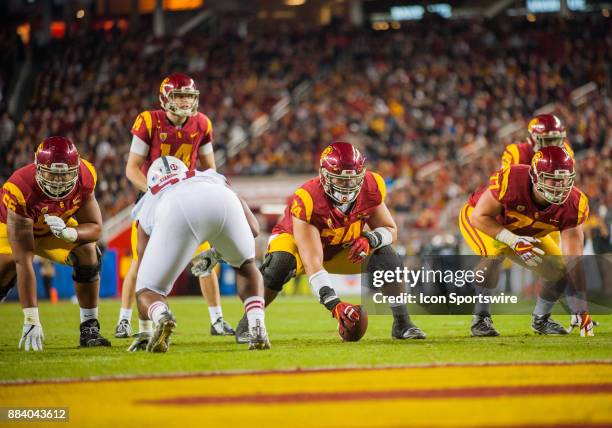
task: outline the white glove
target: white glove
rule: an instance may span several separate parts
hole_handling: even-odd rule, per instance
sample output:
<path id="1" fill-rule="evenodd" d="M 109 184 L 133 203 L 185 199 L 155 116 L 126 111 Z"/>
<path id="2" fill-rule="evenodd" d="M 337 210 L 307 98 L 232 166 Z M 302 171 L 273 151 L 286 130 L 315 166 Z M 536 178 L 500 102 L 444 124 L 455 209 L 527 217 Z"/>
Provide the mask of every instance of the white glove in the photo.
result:
<path id="1" fill-rule="evenodd" d="M 45 221 L 50 228 L 52 234 L 58 238 L 63 240 L 67 242 L 75 242 L 78 236 L 78 232 L 75 228 L 67 227 L 63 219 L 57 216 L 52 216 L 45 214 Z"/>
<path id="2" fill-rule="evenodd" d="M 496 237 L 497 240 L 506 244 L 525 262 L 525 264 L 531 267 L 535 267 L 541 263 L 543 259 L 539 256 L 546 254 L 543 250 L 534 245 L 540 242 L 540 240 L 536 238 L 528 236 L 519 236 L 504 228 L 500 231 Z"/>
<path id="3" fill-rule="evenodd" d="M 221 256 L 215 249 L 214 247 L 195 256 L 192 260 L 193 265 L 191 269 L 192 274 L 197 277 L 204 277 L 210 275 L 213 269 L 216 265 L 221 259 Z"/>
<path id="4" fill-rule="evenodd" d="M 585 337 L 590 337 L 595 335 L 593 330 L 594 324 L 591 315 L 585 312 L 578 314 L 572 314 L 571 317 L 570 327 L 567 332 L 569 333 L 576 327 L 580 327 L 580 336 Z"/>
<path id="5" fill-rule="evenodd" d="M 29 351 L 31 347 L 35 351 L 42 351 L 43 349 L 44 335 L 42 326 L 39 324 L 32 324 L 24 323 L 22 334 L 21 338 L 19 342 L 19 348 L 20 350 L 25 343 L 25 351 Z"/>

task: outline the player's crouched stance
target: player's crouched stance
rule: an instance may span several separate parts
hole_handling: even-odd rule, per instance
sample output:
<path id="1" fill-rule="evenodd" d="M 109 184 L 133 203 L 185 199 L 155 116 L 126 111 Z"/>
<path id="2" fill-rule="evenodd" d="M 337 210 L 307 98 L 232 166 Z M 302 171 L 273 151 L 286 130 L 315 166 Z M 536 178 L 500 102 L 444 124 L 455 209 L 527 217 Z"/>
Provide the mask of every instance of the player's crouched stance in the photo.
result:
<path id="1" fill-rule="evenodd" d="M 573 185 L 575 176 L 574 161 L 565 148 L 549 146 L 540 149 L 534 156 L 530 165 L 514 165 L 504 168 L 492 175 L 488 186 L 484 186 L 473 194 L 461 211 L 459 223 L 464 238 L 476 254 L 484 256 L 478 269 L 487 268 L 487 280 L 485 286 L 475 286 L 478 296 L 490 296 L 498 278 L 501 263 L 506 256 L 536 273 L 542 280 L 542 287 L 533 313 L 532 328 L 538 334 L 568 334 L 567 330 L 550 317 L 553 306 L 564 292 L 572 314 L 572 326 L 579 326 L 583 336 L 592 336 L 593 321 L 587 311 L 584 277 L 581 264 L 584 239 L 582 225 L 588 217 L 588 200 L 584 193 Z M 492 323 L 489 303 L 476 303 L 471 330 L 472 336 L 499 336 Z M 557 231 L 561 232 L 561 249 L 550 235 Z"/>
<path id="2" fill-rule="evenodd" d="M 246 205 L 227 185 L 225 178 L 211 169 L 203 172 L 188 170 L 185 164 L 178 159 L 170 156 L 165 156 L 154 160 L 146 176 L 149 189 L 133 210 L 133 217 L 138 223 L 138 254 L 141 261 L 137 274 L 136 291 L 141 331 L 128 351 L 145 350 L 152 352 L 168 352 L 169 339 L 176 325 L 176 321 L 167 304 L 167 297 L 175 281 L 190 261 L 197 247 L 203 242 L 208 241 L 222 254 L 225 261 L 236 269 L 237 290 L 244 304 L 249 330 L 249 349 L 269 349 L 270 345 L 264 321 L 263 279 L 254 261 L 255 251 L 254 235 L 258 233 L 257 221 Z"/>
<path id="3" fill-rule="evenodd" d="M 264 278 L 266 306 L 274 300 L 286 282 L 297 274 L 307 273 L 313 291 L 320 301 L 343 326 L 347 327 L 358 321 L 359 313 L 350 303 L 342 302 L 335 292 L 328 272 L 336 274 L 352 274 L 361 273 L 363 263 L 368 260 L 367 271 L 394 270 L 401 265 L 401 259 L 391 246 L 397 235 L 397 227 L 384 201 L 386 191 L 384 182 L 380 175 L 365 170 L 365 159 L 355 147 L 345 142 L 336 142 L 327 147 L 322 153 L 320 161 L 320 175 L 308 181 L 296 190 L 280 221 L 273 229 L 266 256 L 261 269 Z M 391 305 L 394 318 L 391 337 L 398 339 L 425 339 L 425 334 L 411 322 L 405 304 Z M 236 331 L 236 340 L 240 343 L 248 340 L 246 319 L 242 319 Z M 401 293 L 399 285 L 394 284 L 383 288 L 383 294 Z M 371 231 L 363 231 L 366 224 Z"/>
<path id="4" fill-rule="evenodd" d="M 3 186 L 0 208 L 0 299 L 4 297 L 16 281 L 25 319 L 19 347 L 39 351 L 43 349 L 44 337 L 37 306 L 36 281 L 33 265 L 33 256 L 37 255 L 59 263 L 73 266 L 73 276 L 76 293 L 80 307 L 80 347 L 110 346 L 110 342 L 100 335 L 100 325 L 98 321 L 98 299 L 100 276 L 101 254 L 95 243 L 100 238 L 102 221 L 100 210 L 94 195 L 96 172 L 92 165 L 79 157 L 76 147 L 69 139 L 62 137 L 49 137 L 40 144 L 35 155 L 35 162 L 15 171 Z"/>

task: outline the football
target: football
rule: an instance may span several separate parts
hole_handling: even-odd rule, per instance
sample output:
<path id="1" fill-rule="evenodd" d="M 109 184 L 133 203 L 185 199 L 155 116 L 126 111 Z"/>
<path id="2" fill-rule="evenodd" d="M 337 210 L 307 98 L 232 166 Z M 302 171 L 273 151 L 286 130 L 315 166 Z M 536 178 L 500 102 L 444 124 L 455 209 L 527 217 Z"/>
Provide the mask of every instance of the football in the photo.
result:
<path id="1" fill-rule="evenodd" d="M 338 331 L 341 338 L 345 341 L 352 342 L 359 341 L 365 334 L 367 330 L 368 324 L 368 317 L 367 312 L 363 306 L 359 305 L 354 305 L 355 309 L 359 312 L 360 317 L 358 322 L 356 322 L 354 326 L 350 328 L 347 328 L 341 323 L 338 324 Z"/>

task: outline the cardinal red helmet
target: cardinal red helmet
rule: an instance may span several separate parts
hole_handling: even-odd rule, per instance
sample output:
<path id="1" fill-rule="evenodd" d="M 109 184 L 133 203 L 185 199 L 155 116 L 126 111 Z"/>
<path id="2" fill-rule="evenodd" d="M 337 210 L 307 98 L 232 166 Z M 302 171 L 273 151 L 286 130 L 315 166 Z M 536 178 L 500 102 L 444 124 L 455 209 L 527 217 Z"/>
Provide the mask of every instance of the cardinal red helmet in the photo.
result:
<path id="1" fill-rule="evenodd" d="M 197 112 L 199 100 L 199 91 L 193 79 L 182 73 L 173 73 L 161 82 L 159 98 L 162 109 L 178 116 L 185 117 L 194 116 Z"/>
<path id="2" fill-rule="evenodd" d="M 352 203 L 357 197 L 362 186 L 365 174 L 365 170 L 364 166 L 365 160 L 364 156 L 353 146 L 349 143 L 345 142 L 335 142 L 327 147 L 322 153 L 320 160 L 320 180 L 326 194 L 334 201 L 340 204 Z"/>
<path id="3" fill-rule="evenodd" d="M 536 116 L 529 122 L 528 127 L 529 140 L 533 147 L 534 151 L 537 151 L 544 147 L 551 146 L 555 146 L 562 147 L 566 137 L 566 133 L 564 125 L 558 117 L 552 114 L 541 114 Z"/>
<path id="4" fill-rule="evenodd" d="M 65 137 L 57 136 L 52 136 L 44 140 L 39 146 L 36 152 L 35 157 L 36 172 L 35 174 L 36 180 L 42 191 L 49 197 L 53 199 L 61 199 L 72 191 L 78 179 L 78 174 L 80 162 L 80 158 L 76 147 L 71 140 Z"/>
<path id="5" fill-rule="evenodd" d="M 545 199 L 552 204 L 561 204 L 565 202 L 569 196 L 573 186 L 575 177 L 574 160 L 565 148 L 554 146 L 544 147 L 533 156 L 530 169 L 530 173 L 531 179 L 536 191 Z"/>

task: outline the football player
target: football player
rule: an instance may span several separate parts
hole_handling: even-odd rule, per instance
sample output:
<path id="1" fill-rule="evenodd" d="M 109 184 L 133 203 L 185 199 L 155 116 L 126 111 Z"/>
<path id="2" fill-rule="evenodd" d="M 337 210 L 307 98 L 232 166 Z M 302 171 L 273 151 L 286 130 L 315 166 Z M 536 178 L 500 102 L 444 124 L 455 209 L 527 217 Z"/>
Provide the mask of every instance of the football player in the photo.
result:
<path id="1" fill-rule="evenodd" d="M 34 162 L 15 171 L 2 187 L 2 203 L 0 209 L 0 297 L 4 297 L 8 291 L 16 282 L 24 315 L 24 322 L 19 348 L 37 351 L 43 350 L 44 335 L 37 305 L 37 290 L 33 262 L 34 255 L 73 267 L 73 277 L 80 310 L 80 347 L 110 346 L 110 342 L 100 335 L 100 325 L 98 319 L 98 299 L 100 279 L 101 254 L 96 244 L 101 235 L 102 217 L 94 192 L 97 177 L 94 167 L 88 162 L 80 157 L 75 146 L 68 138 L 55 136 L 44 140 L 37 149 Z"/>
<path id="2" fill-rule="evenodd" d="M 370 257 L 370 264 L 382 262 L 385 266 L 368 266 L 368 270 L 388 269 L 393 270 L 401 265 L 400 257 L 391 246 L 397 235 L 397 227 L 384 201 L 386 190 L 384 181 L 380 175 L 365 170 L 365 159 L 355 147 L 345 142 L 335 142 L 326 148 L 321 155 L 319 176 L 308 181 L 296 190 L 279 223 L 273 228 L 266 255 L 261 269 L 264 279 L 266 306 L 272 302 L 289 279 L 296 275 L 305 273 L 309 278 L 310 286 L 321 302 L 341 324 L 348 326 L 358 320 L 358 313 L 351 304 L 342 301 L 335 293 L 329 273 L 342 274 L 361 273 L 362 266 L 368 255 L 374 254 L 381 257 Z M 425 334 L 412 323 L 404 303 L 391 306 L 394 318 L 391 336 L 398 339 L 425 339 Z M 243 317 L 237 330 L 236 339 L 240 344 L 248 339 L 247 320 Z M 363 231 L 366 224 L 370 230 Z"/>
<path id="3" fill-rule="evenodd" d="M 563 147 L 574 159 L 574 153 L 566 137 L 566 131 L 562 121 L 556 115 L 550 114 L 538 114 L 529 121 L 527 128 L 527 140 L 523 142 L 509 144 L 505 149 L 502 155 L 502 169 L 514 165 L 530 165 L 535 152 L 539 151 L 542 147 L 552 146 Z M 554 231 L 549 234 L 558 246 L 561 242 L 560 231 Z M 578 323 L 576 316 L 572 315 L 570 322 L 570 328 L 577 327 Z M 593 320 L 594 326 L 599 324 Z"/>
<path id="4" fill-rule="evenodd" d="M 146 193 L 147 187 L 145 174 L 153 161 L 161 156 L 171 155 L 180 159 L 190 170 L 194 170 L 198 160 L 202 169 L 216 169 L 212 145 L 213 139 L 212 123 L 206 115 L 197 111 L 199 92 L 193 79 L 182 73 L 174 73 L 163 80 L 160 89 L 159 98 L 162 109 L 142 112 L 137 118 L 131 130 L 133 136 L 126 169 L 126 177 L 141 191 Z M 135 221 L 132 226 L 132 249 L 133 259 L 123 284 L 122 301 L 118 324 L 116 328 L 115 337 L 127 338 L 130 334 L 131 307 L 134 299 L 135 278 L 138 270 L 137 245 L 137 226 Z M 233 335 L 234 331 L 223 318 L 217 275 L 213 272 L 199 278 L 201 290 L 208 303 L 212 335 Z M 198 253 L 210 248 L 207 242 L 198 248 Z M 145 325 L 145 331 L 151 326 Z"/>
<path id="5" fill-rule="evenodd" d="M 476 286 L 477 295 L 490 295 L 497 281 L 499 264 L 506 257 L 534 271 L 544 281 L 543 291 L 538 298 L 532 320 L 532 329 L 541 334 L 567 334 L 567 330 L 549 316 L 552 308 L 566 286 L 568 277 L 576 284 L 568 295 L 568 303 L 580 326 L 582 335 L 592 335 L 592 320 L 586 311 L 586 301 L 577 275 L 573 279 L 568 273 L 569 264 L 564 261 L 583 254 L 583 234 L 582 225 L 588 217 L 588 200 L 585 194 L 573 185 L 575 176 L 574 160 L 565 148 L 549 145 L 540 149 L 533 157 L 530 165 L 514 165 L 502 169 L 492 175 L 488 186 L 484 186 L 472 194 L 460 213 L 459 224 L 463 237 L 476 254 L 488 257 L 480 263 L 485 263 L 488 271 L 488 286 Z M 471 329 L 472 336 L 499 336 L 492 323 L 489 303 L 476 303 Z M 550 235 L 553 231 L 561 231 L 561 249 Z"/>
<path id="6" fill-rule="evenodd" d="M 530 165 L 533 157 L 535 153 L 544 147 L 553 146 L 564 147 L 573 159 L 574 154 L 569 144 L 566 139 L 566 133 L 564 125 L 558 117 L 552 114 L 539 114 L 531 119 L 527 128 L 528 136 L 526 141 L 517 143 L 509 144 L 505 149 L 502 155 L 502 168 L 506 168 L 513 165 Z"/>
<path id="7" fill-rule="evenodd" d="M 225 178 L 212 169 L 202 172 L 189 170 L 179 159 L 169 156 L 163 156 L 152 163 L 147 176 L 149 190 L 134 208 L 133 215 L 138 221 L 138 254 L 141 258 L 137 279 L 137 301 L 140 320 L 149 319 L 155 323 L 154 331 L 140 334 L 128 350 L 135 351 L 145 348 L 150 352 L 167 352 L 170 336 L 177 323 L 168 307 L 166 298 L 174 282 L 192 258 L 193 253 L 202 242 L 210 241 L 223 256 L 224 260 L 236 269 L 238 292 L 244 304 L 249 334 L 249 349 L 269 349 L 270 345 L 264 321 L 263 279 L 255 263 L 255 245 L 254 236 L 259 232 L 255 218 L 244 202 L 228 187 Z"/>

